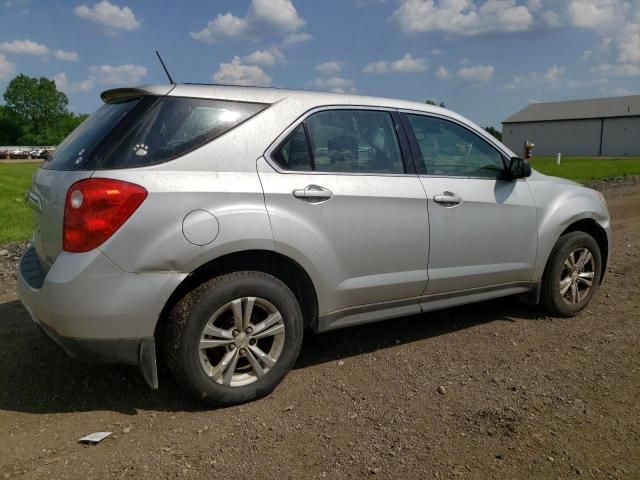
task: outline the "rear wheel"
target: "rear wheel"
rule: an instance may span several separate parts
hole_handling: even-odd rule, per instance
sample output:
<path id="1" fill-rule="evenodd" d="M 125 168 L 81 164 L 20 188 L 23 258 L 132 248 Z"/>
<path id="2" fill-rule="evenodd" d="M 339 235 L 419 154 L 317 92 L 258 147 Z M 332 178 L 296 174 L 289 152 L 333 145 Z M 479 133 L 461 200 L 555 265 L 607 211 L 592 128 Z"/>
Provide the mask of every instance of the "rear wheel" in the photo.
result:
<path id="1" fill-rule="evenodd" d="M 175 306 L 170 314 L 170 325 L 165 339 L 167 362 L 176 379 L 193 394 L 206 402 L 217 405 L 226 405 L 250 401 L 267 395 L 277 386 L 295 363 L 300 349 L 303 333 L 302 315 L 296 298 L 286 285 L 276 278 L 265 273 L 248 271 L 231 273 L 214 278 L 192 291 Z"/>
<path id="2" fill-rule="evenodd" d="M 586 307 L 598 288 L 602 270 L 602 258 L 599 246 L 592 236 L 584 232 L 577 231 L 566 234 L 559 239 L 550 256 L 542 280 L 541 304 L 549 315 L 567 317 L 574 316 Z"/>

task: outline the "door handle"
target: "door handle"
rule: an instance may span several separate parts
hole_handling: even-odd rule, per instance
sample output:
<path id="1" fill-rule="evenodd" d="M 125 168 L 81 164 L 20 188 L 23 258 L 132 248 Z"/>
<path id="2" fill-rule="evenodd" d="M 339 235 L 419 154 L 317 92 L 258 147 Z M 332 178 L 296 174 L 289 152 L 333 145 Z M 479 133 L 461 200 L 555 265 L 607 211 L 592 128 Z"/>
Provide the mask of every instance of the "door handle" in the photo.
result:
<path id="1" fill-rule="evenodd" d="M 446 206 L 455 206 L 462 203 L 462 198 L 458 195 L 448 191 L 446 191 L 438 195 L 434 195 L 433 200 L 434 202 L 442 204 Z"/>
<path id="2" fill-rule="evenodd" d="M 303 189 L 295 189 L 292 193 L 294 197 L 311 203 L 317 203 L 329 200 L 333 195 L 331 191 L 323 187 L 316 185 L 309 185 Z"/>

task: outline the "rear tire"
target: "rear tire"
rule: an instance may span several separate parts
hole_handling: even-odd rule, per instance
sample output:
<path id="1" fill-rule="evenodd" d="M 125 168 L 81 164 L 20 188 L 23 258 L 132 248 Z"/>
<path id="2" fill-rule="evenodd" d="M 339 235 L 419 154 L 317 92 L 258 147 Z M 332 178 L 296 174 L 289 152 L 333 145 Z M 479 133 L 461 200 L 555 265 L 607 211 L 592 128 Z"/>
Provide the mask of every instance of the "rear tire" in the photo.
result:
<path id="1" fill-rule="evenodd" d="M 583 231 L 574 231 L 561 236 L 550 255 L 542 278 L 541 299 L 540 303 L 546 313 L 552 316 L 567 317 L 575 316 L 587 306 L 597 291 L 602 273 L 602 256 L 598 244 L 593 237 Z"/>
<path id="2" fill-rule="evenodd" d="M 300 308 L 295 296 L 285 284 L 273 276 L 261 272 L 243 271 L 218 276 L 201 285 L 181 299 L 170 312 L 168 328 L 165 337 L 165 355 L 168 366 L 179 383 L 199 400 L 219 406 L 248 402 L 265 396 L 272 392 L 294 365 L 299 353 L 303 336 L 303 320 Z"/>

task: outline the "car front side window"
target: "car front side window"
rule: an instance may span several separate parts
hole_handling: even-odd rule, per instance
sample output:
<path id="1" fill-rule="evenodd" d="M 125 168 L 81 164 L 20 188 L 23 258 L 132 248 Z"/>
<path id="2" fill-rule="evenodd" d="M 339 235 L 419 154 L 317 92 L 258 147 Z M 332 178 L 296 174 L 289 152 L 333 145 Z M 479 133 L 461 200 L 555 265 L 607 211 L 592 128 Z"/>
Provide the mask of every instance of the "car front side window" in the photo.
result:
<path id="1" fill-rule="evenodd" d="M 453 122 L 432 116 L 408 114 L 408 119 L 419 148 L 419 157 L 417 161 L 422 163 L 427 175 L 475 177 L 488 178 L 501 178 L 504 174 L 504 163 L 501 153 L 479 136 L 467 129 Z"/>

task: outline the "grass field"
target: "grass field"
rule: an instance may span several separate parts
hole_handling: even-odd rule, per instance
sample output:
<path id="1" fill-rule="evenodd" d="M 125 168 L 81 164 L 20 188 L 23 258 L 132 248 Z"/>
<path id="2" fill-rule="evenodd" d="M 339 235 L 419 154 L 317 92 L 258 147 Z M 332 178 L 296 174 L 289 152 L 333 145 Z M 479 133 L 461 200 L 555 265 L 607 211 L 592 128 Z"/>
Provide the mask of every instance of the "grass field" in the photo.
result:
<path id="1" fill-rule="evenodd" d="M 531 162 L 533 168 L 544 174 L 566 178 L 583 183 L 593 180 L 620 176 L 635 175 L 640 175 L 640 158 L 636 157 L 624 158 L 564 157 L 561 160 L 561 166 L 556 166 L 556 157 L 534 157 Z"/>
<path id="2" fill-rule="evenodd" d="M 0 245 L 17 240 L 25 240 L 31 237 L 33 227 L 33 213 L 27 206 L 23 197 L 29 187 L 31 178 L 39 163 L 33 163 L 7 164 L 0 164 Z M 557 166 L 555 157 L 537 157 L 532 160 L 532 167 L 545 174 L 559 176 L 581 182 L 618 176 L 635 175 L 640 175 L 640 158 L 594 158 L 572 157 L 563 158 L 560 166 Z"/>
<path id="3" fill-rule="evenodd" d="M 33 173 L 39 165 L 39 161 L 34 163 L 0 164 L 0 245 L 17 240 L 25 240 L 31 237 L 33 229 L 33 211 L 26 206 L 24 196 L 29 187 Z"/>

